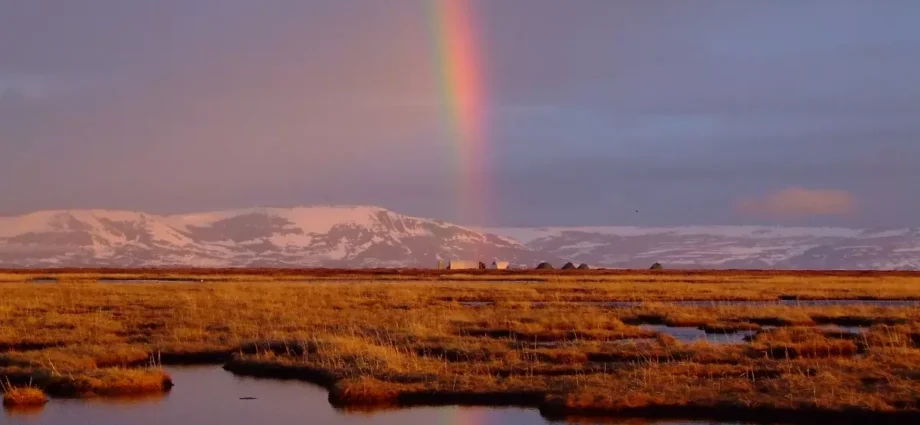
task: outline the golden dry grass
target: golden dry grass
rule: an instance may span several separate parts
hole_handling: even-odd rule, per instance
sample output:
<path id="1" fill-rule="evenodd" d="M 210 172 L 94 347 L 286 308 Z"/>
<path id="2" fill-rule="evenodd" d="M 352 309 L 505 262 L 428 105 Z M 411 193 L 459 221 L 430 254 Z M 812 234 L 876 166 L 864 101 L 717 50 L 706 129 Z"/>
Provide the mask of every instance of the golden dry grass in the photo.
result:
<path id="1" fill-rule="evenodd" d="M 217 363 L 236 373 L 304 379 L 328 386 L 334 402 L 345 405 L 460 403 L 541 405 L 546 411 L 585 414 L 670 412 L 695 415 L 700 411 L 848 413 L 870 414 L 920 414 L 920 307 L 916 304 L 816 305 L 779 299 L 920 300 L 920 275 L 905 273 L 648 272 L 540 273 L 322 272 L 249 273 L 176 271 L 120 271 L 120 277 L 183 277 L 208 283 L 99 283 L 97 278 L 115 276 L 114 271 L 70 271 L 56 276 L 59 284 L 24 283 L 51 272 L 0 274 L 0 342 L 0 376 L 19 383 L 30 379 L 53 395 L 86 396 L 157 392 L 169 388 L 169 379 L 156 366 L 166 363 Z M 759 332 L 748 342 L 728 345 L 679 341 L 639 325 L 662 324 L 724 332 L 751 330 Z M 826 324 L 867 326 L 859 335 L 813 327 Z M 683 303 L 689 300 L 755 300 L 761 303 Z"/>
<path id="2" fill-rule="evenodd" d="M 29 386 L 20 386 L 4 385 L 2 389 L 3 393 L 3 405 L 7 407 L 31 407 L 44 405 L 48 400 L 44 392 L 40 388 Z"/>

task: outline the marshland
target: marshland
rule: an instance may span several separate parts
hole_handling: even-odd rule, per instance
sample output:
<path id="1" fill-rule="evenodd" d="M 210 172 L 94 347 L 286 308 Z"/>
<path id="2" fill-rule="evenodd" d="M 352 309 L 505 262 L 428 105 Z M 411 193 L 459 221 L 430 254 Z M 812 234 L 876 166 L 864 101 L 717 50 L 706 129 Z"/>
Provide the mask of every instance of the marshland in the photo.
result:
<path id="1" fill-rule="evenodd" d="M 168 395 L 196 378 L 176 365 L 209 365 L 227 375 L 304 381 L 322 388 L 331 406 L 346 411 L 373 411 L 424 406 L 482 406 L 536 409 L 546 418 L 724 419 L 757 422 L 911 422 L 920 417 L 920 274 L 899 272 L 609 271 L 493 271 L 457 272 L 422 270 L 339 271 L 335 270 L 48 270 L 0 272 L 0 380 L 12 395 L 26 391 L 52 398 L 44 409 L 80 400 L 115 400 L 131 397 Z"/>

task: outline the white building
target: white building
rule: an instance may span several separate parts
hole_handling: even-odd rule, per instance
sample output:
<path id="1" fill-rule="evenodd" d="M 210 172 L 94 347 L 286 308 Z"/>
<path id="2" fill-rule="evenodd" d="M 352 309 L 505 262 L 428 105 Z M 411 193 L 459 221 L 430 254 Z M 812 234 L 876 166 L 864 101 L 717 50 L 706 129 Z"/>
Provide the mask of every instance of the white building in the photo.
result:
<path id="1" fill-rule="evenodd" d="M 479 262 L 477 261 L 455 260 L 451 260 L 448 264 L 447 269 L 453 270 L 474 269 L 479 269 Z"/>

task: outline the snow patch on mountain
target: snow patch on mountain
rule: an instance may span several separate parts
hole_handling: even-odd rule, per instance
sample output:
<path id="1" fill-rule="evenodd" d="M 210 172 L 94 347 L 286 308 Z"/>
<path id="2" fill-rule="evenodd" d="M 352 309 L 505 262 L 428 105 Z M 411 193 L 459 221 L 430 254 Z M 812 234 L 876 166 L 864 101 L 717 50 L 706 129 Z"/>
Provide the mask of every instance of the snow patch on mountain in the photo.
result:
<path id="1" fill-rule="evenodd" d="M 95 210 L 47 211 L 0 219 L 0 267 L 94 266 L 311 266 L 362 267 L 395 265 L 432 267 L 440 260 L 455 258 L 502 258 L 530 263 L 532 252 L 520 242 L 441 221 L 403 215 L 379 207 L 367 206 L 319 206 L 290 208 L 255 208 L 163 216 L 138 212 Z"/>
<path id="2" fill-rule="evenodd" d="M 714 226 L 637 227 L 633 226 L 512 228 L 470 228 L 440 220 L 409 216 L 373 206 L 317 206 L 289 208 L 255 208 L 172 215 L 160 215 L 129 211 L 103 210 L 76 210 L 42 211 L 15 217 L 0 217 L 0 267 L 117 266 L 226 266 L 433 267 L 440 261 L 459 259 L 489 262 L 494 258 L 508 260 L 519 266 L 532 266 L 542 261 L 559 262 L 570 261 L 605 267 L 646 267 L 656 261 L 671 267 L 715 268 L 920 269 L 920 228 L 856 229 L 828 227 Z"/>

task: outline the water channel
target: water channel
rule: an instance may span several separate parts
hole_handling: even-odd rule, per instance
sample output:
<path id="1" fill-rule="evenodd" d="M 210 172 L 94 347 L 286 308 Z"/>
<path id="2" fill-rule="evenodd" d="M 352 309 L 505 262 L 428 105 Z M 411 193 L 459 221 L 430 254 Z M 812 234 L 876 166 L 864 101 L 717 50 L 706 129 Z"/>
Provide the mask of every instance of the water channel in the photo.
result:
<path id="1" fill-rule="evenodd" d="M 550 424 L 536 409 L 508 408 L 450 407 L 411 408 L 369 413 L 345 412 L 329 405 L 327 390 L 306 383 L 291 381 L 237 377 L 217 366 L 167 368 L 176 385 L 167 395 L 136 399 L 104 399 L 86 400 L 54 399 L 38 411 L 4 410 L 0 415 L 0 425 L 25 425 L 246 425 L 273 424 L 350 425 L 535 425 Z M 655 422 L 624 418 L 620 423 L 634 425 L 644 424 L 667 425 L 708 424 L 712 422 Z M 601 421 L 607 425 L 616 421 Z"/>

